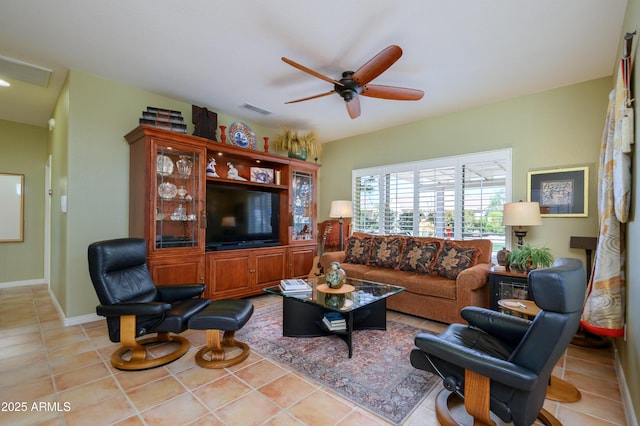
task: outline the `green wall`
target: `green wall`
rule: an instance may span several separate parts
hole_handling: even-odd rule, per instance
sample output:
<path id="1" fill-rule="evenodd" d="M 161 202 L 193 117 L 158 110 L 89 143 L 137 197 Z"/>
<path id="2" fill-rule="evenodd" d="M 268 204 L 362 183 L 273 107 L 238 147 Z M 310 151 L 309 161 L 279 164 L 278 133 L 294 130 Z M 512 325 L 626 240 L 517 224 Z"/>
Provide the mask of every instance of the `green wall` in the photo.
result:
<path id="1" fill-rule="evenodd" d="M 6 242 L 0 243 L 0 283 L 10 283 L 22 281 L 43 283 L 44 275 L 44 210 L 46 193 L 45 188 L 45 166 L 47 159 L 47 130 L 40 127 L 0 120 L 0 173 L 23 174 L 25 178 L 24 199 L 24 242 Z"/>
<path id="2" fill-rule="evenodd" d="M 535 94 L 398 127 L 328 143 L 324 146 L 320 176 L 320 198 L 319 215 L 321 219 L 328 216 L 331 199 L 351 199 L 350 181 L 352 169 L 507 148 L 512 148 L 513 162 L 513 200 L 526 200 L 527 171 L 581 165 L 588 165 L 590 170 L 589 195 L 589 216 L 585 218 L 543 218 L 543 226 L 530 227 L 526 240 L 532 243 L 550 247 L 556 257 L 572 256 L 584 259 L 584 252 L 568 248 L 570 236 L 597 236 L 596 187 L 596 164 L 599 154 L 600 138 L 606 112 L 608 93 L 611 87 L 610 77 Z"/>

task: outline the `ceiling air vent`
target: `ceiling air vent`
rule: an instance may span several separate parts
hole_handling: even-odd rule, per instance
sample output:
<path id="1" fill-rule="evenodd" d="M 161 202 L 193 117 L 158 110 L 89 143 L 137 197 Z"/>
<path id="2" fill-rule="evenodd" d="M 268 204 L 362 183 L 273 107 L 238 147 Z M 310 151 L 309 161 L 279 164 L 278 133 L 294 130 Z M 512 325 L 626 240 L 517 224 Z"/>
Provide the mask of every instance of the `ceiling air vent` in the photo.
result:
<path id="1" fill-rule="evenodd" d="M 17 80 L 45 87 L 47 88 L 52 71 L 44 68 L 19 61 L 6 57 L 0 55 L 0 76 Z"/>
<path id="2" fill-rule="evenodd" d="M 263 115 L 267 115 L 271 114 L 271 111 L 266 110 L 256 106 L 246 103 L 241 107 L 255 112 L 256 112 Z"/>

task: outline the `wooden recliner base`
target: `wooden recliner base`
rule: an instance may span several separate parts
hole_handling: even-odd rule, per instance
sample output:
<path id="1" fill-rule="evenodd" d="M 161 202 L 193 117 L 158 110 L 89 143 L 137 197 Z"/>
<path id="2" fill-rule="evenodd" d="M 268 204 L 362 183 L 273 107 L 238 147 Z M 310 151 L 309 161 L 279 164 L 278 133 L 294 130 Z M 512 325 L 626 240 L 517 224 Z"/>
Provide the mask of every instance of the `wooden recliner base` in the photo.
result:
<path id="1" fill-rule="evenodd" d="M 225 368 L 239 363 L 243 361 L 249 356 L 250 350 L 248 344 L 235 340 L 235 330 L 225 331 L 221 340 L 222 330 L 210 329 L 206 331 L 207 344 L 196 353 L 195 360 L 198 365 L 205 368 Z M 231 349 L 233 348 L 239 348 L 242 350 L 240 354 L 230 358 L 226 358 L 225 349 Z"/>
<path id="2" fill-rule="evenodd" d="M 115 351 L 111 357 L 111 362 L 114 367 L 121 370 L 143 370 L 158 367 L 169 363 L 183 356 L 190 349 L 190 343 L 186 338 L 176 335 L 172 335 L 167 332 L 159 332 L 156 336 L 150 337 L 144 339 L 136 340 L 136 317 L 132 315 L 121 316 L 120 323 L 120 338 L 122 346 Z M 168 343 L 171 342 L 179 343 L 179 347 L 173 352 L 157 358 L 150 358 L 146 346 L 157 343 Z M 131 354 L 128 360 L 122 356 L 128 352 Z"/>
<path id="3" fill-rule="evenodd" d="M 447 426 L 466 425 L 472 425 L 476 426 L 485 425 L 501 425 L 505 424 L 496 416 L 489 412 L 489 384 L 490 382 L 488 378 L 465 369 L 465 397 L 464 401 L 456 394 L 445 389 L 441 390 L 436 398 L 436 416 L 441 425 Z M 562 423 L 543 407 L 537 417 L 545 426 L 562 426 Z"/>

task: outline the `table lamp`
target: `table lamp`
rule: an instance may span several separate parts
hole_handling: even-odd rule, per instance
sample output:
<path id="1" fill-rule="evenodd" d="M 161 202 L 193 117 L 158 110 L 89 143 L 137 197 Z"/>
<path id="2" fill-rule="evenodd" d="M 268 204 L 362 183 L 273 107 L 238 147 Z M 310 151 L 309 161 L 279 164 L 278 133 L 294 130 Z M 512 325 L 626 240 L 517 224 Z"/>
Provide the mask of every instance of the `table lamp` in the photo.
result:
<path id="1" fill-rule="evenodd" d="M 520 201 L 515 203 L 505 203 L 504 205 L 502 225 L 514 227 L 514 234 L 518 240 L 518 247 L 521 248 L 523 244 L 523 238 L 526 236 L 527 232 L 523 227 L 528 226 L 535 226 L 543 224 L 540 214 L 539 202 L 524 202 Z"/>
<path id="2" fill-rule="evenodd" d="M 344 218 L 350 218 L 353 216 L 353 212 L 352 201 L 344 200 L 336 200 L 331 202 L 331 206 L 329 216 L 332 218 L 339 218 L 339 229 L 340 251 L 344 250 L 343 229 Z"/>

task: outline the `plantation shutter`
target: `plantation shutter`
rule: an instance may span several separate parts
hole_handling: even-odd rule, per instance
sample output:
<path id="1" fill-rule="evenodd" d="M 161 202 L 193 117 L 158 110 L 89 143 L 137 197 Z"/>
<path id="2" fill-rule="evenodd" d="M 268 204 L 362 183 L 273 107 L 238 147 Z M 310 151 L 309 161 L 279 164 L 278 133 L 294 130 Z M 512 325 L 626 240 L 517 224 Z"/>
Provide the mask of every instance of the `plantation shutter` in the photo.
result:
<path id="1" fill-rule="evenodd" d="M 353 178 L 352 196 L 353 200 L 353 210 L 352 227 L 354 231 L 378 234 L 379 222 L 381 183 L 379 174 L 366 174 Z"/>
<path id="2" fill-rule="evenodd" d="M 502 225 L 503 207 L 506 197 L 506 172 L 503 162 L 490 159 L 483 161 L 465 163 L 462 167 L 462 194 L 461 239 L 479 238 L 486 234 L 504 234 L 505 230 Z"/>
<path id="3" fill-rule="evenodd" d="M 354 170 L 352 174 L 353 180 L 352 197 L 354 212 L 353 231 L 377 234 L 396 234 L 458 239 L 488 238 L 492 240 L 494 253 L 506 245 L 505 229 L 502 225 L 503 204 L 510 201 L 511 185 L 511 149 L 503 150 Z"/>
<path id="4" fill-rule="evenodd" d="M 418 227 L 418 235 L 425 236 L 442 238 L 453 237 L 455 228 L 456 174 L 456 166 L 448 166 L 429 168 L 424 168 L 419 171 L 419 213 L 421 220 Z"/>
<path id="5" fill-rule="evenodd" d="M 384 207 L 384 217 L 383 228 L 385 234 L 396 234 L 413 235 L 414 225 L 414 189 L 415 171 L 404 171 L 402 172 L 393 172 L 385 175 L 384 184 L 385 192 Z"/>

